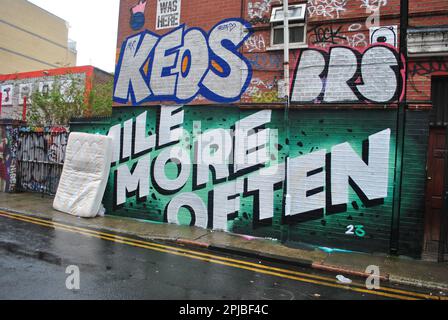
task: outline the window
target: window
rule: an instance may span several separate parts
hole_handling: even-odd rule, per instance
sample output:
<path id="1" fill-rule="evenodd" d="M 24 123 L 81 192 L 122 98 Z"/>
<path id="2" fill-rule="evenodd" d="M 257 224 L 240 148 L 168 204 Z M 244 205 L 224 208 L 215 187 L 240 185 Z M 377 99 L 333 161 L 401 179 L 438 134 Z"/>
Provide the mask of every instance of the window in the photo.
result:
<path id="1" fill-rule="evenodd" d="M 307 5 L 304 4 L 300 5 L 293 5 L 289 6 L 289 21 L 300 20 L 304 20 L 305 18 L 306 6 Z M 283 23 L 284 18 L 283 15 L 283 7 L 276 7 L 278 8 L 273 8 L 273 9 L 270 22 L 274 23 L 278 22 Z"/>
<path id="2" fill-rule="evenodd" d="M 292 48 L 299 46 L 302 46 L 306 44 L 306 27 L 305 20 L 306 8 L 306 4 L 302 4 L 300 5 L 293 5 L 289 6 L 289 35 L 289 41 Z M 284 39 L 284 30 L 283 19 L 284 21 L 283 7 L 273 8 L 270 21 L 271 23 L 271 48 L 275 49 L 279 49 L 283 47 Z"/>
<path id="3" fill-rule="evenodd" d="M 289 42 L 293 44 L 296 43 L 304 43 L 305 41 L 304 36 L 305 38 L 305 26 L 303 25 L 298 24 L 296 25 L 290 25 L 289 30 Z M 284 29 L 282 24 L 281 26 L 279 26 L 273 27 L 273 45 L 283 45 L 284 41 Z"/>
<path id="4" fill-rule="evenodd" d="M 448 77 L 432 77 L 432 97 L 433 107 L 430 114 L 430 126 L 448 126 Z"/>

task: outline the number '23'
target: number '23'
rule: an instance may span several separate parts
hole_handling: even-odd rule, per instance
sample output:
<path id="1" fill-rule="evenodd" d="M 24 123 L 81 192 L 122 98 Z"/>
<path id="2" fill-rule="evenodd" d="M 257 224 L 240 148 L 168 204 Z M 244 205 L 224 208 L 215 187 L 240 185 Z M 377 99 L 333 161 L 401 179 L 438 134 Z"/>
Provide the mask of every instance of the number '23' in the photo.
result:
<path id="1" fill-rule="evenodd" d="M 348 235 L 355 235 L 359 237 L 364 237 L 366 234 L 365 230 L 363 225 L 349 225 L 348 227 L 347 225 L 347 230 L 345 234 Z"/>

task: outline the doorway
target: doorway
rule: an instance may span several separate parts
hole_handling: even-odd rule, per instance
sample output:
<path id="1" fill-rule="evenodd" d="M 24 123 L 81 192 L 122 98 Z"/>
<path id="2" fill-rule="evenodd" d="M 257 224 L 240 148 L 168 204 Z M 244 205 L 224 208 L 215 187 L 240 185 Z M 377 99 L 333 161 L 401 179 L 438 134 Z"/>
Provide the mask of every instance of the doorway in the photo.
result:
<path id="1" fill-rule="evenodd" d="M 426 206 L 424 236 L 424 257 L 431 260 L 443 261 L 448 252 L 447 221 L 447 177 L 448 172 L 447 167 L 448 144 L 447 137 L 448 111 L 448 77 L 432 78 L 432 95 L 433 107 L 430 117 L 430 130 L 428 150 L 427 171 Z"/>

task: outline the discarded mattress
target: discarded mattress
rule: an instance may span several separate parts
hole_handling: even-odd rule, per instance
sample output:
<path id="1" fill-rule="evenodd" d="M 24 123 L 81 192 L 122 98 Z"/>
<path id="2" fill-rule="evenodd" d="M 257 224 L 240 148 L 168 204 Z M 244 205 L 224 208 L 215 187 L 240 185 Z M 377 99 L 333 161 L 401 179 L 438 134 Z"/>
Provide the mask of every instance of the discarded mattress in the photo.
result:
<path id="1" fill-rule="evenodd" d="M 81 133 L 71 133 L 69 137 L 68 144 L 66 150 L 65 162 L 53 206 L 56 210 L 76 216 L 88 218 L 100 215 L 102 210 L 102 202 L 109 175 L 113 152 L 113 140 L 111 137 Z"/>

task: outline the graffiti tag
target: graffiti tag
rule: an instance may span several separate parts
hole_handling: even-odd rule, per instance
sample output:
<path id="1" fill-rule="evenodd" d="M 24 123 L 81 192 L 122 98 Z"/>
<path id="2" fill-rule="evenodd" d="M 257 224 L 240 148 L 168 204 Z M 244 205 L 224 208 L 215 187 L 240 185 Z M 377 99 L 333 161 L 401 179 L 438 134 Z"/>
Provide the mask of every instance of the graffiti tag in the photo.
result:
<path id="1" fill-rule="evenodd" d="M 432 62 L 415 62 L 410 69 L 410 72 L 411 76 L 426 76 L 439 72 L 448 72 L 448 61 L 434 61 Z"/>
<path id="2" fill-rule="evenodd" d="M 330 44 L 337 44 L 339 39 L 340 40 L 345 40 L 346 38 L 345 36 L 341 34 L 342 25 L 338 29 L 334 29 L 331 27 L 322 27 L 318 26 L 310 30 L 310 32 L 312 32 L 315 39 L 311 42 L 314 44 L 323 44 L 321 43 Z"/>
<path id="3" fill-rule="evenodd" d="M 328 18 L 340 18 L 340 13 L 346 11 L 346 7 L 348 0 L 308 0 L 308 12 L 310 17 L 318 16 Z"/>

